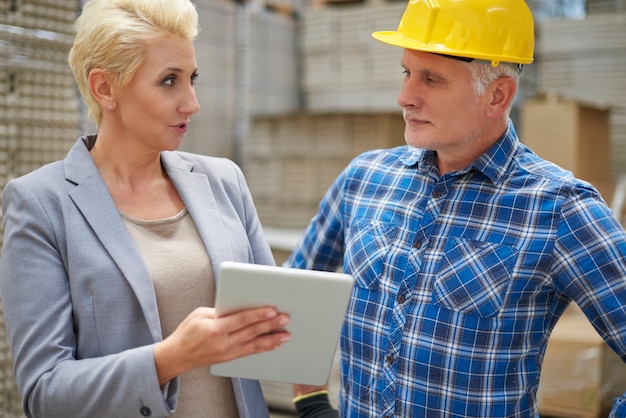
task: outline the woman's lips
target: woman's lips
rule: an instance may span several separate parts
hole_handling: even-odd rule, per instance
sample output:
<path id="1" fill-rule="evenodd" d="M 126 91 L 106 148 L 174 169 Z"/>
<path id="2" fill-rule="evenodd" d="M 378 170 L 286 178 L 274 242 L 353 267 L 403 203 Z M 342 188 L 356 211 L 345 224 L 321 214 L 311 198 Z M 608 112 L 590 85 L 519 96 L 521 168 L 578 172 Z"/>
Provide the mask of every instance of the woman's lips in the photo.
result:
<path id="1" fill-rule="evenodd" d="M 178 133 L 181 134 L 185 134 L 187 130 L 188 126 L 188 124 L 186 123 L 183 123 L 179 124 L 170 126 Z"/>

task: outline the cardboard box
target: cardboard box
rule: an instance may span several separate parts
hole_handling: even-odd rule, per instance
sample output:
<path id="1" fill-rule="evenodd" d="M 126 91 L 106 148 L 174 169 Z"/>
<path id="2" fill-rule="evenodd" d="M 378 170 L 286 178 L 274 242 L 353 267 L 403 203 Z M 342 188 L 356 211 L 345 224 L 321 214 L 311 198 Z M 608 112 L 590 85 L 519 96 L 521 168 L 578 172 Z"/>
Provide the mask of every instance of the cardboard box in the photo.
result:
<path id="1" fill-rule="evenodd" d="M 601 181 L 591 181 L 591 183 L 598 191 L 607 204 L 607 205 L 612 206 L 614 197 L 615 196 L 616 186 L 615 182 L 609 181 Z"/>
<path id="2" fill-rule="evenodd" d="M 556 326 L 550 338 L 543 365 L 538 395 L 538 408 L 541 415 L 577 418 L 596 418 L 607 417 L 615 397 L 622 396 L 626 391 L 626 366 L 615 352 L 605 343 L 582 313 L 574 312 L 563 316 Z"/>
<path id="3" fill-rule="evenodd" d="M 596 105 L 558 97 L 529 99 L 525 100 L 521 110 L 521 121 L 520 140 L 540 156 L 564 168 L 573 172 L 576 177 L 592 182 L 603 182 L 611 180 L 610 135 L 610 109 Z"/>

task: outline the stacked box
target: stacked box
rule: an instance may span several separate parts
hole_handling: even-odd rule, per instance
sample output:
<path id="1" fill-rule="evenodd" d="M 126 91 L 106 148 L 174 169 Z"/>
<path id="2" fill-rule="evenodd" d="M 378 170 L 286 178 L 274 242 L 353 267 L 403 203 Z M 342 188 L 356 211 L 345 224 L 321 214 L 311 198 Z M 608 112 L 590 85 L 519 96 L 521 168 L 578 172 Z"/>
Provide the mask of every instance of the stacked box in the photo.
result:
<path id="1" fill-rule="evenodd" d="M 612 177 L 611 168 L 611 147 L 610 108 L 558 97 L 545 98 L 539 97 L 524 101 L 521 114 L 521 140 L 540 156 L 572 172 L 575 177 L 590 182 L 600 193 L 608 205 L 612 205 L 615 192 L 615 182 Z M 616 214 L 621 219 L 624 214 Z"/>
<path id="2" fill-rule="evenodd" d="M 537 91 L 561 96 L 586 103 L 595 103 L 601 106 L 609 107 L 612 114 L 609 125 L 610 152 L 605 164 L 610 168 L 612 179 L 621 174 L 626 173 L 626 120 L 623 116 L 626 112 L 626 80 L 623 75 L 623 69 L 626 65 L 626 7 L 618 7 L 614 3 L 609 10 L 609 1 L 605 2 L 606 11 L 612 14 L 591 14 L 595 6 L 599 6 L 600 1 L 587 1 L 589 16 L 580 21 L 560 20 L 541 22 L 537 25 L 538 36 L 536 46 Z"/>
<path id="3" fill-rule="evenodd" d="M 609 123 L 610 109 L 559 97 L 552 98 L 538 98 L 526 100 L 522 108 L 521 140 L 543 158 L 553 162 L 570 171 L 577 177 L 598 184 L 611 181 L 610 158 L 610 130 Z"/>

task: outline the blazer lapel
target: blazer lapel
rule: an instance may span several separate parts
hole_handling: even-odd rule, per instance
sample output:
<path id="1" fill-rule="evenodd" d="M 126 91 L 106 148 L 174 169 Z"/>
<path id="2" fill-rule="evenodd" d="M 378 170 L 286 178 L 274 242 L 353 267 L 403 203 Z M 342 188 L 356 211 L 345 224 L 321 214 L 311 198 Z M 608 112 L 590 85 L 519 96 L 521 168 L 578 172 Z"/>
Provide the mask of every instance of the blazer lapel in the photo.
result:
<path id="1" fill-rule="evenodd" d="M 131 237 L 126 228 L 115 204 L 89 153 L 86 143 L 89 139 L 81 138 L 71 149 L 64 161 L 66 173 L 66 179 L 77 185 L 68 194 L 95 233 L 108 253 L 118 266 L 131 286 L 146 318 L 151 333 L 155 341 L 162 341 L 162 336 L 153 284 L 149 273 Z"/>
<path id="2" fill-rule="evenodd" d="M 206 174 L 192 173 L 193 163 L 180 159 L 177 155 L 170 153 L 162 153 L 162 160 L 167 172 L 174 184 L 185 204 L 207 249 L 214 268 L 216 268 L 224 261 L 234 259 L 228 232 L 223 224 L 211 186 Z M 241 418 L 269 418 L 268 410 L 259 381 L 254 380 L 232 378 L 232 382 Z"/>
<path id="3" fill-rule="evenodd" d="M 206 248 L 215 270 L 223 261 L 232 260 L 233 254 L 228 232 L 223 224 L 211 186 L 206 175 L 192 172 L 193 163 L 183 160 L 173 153 L 162 153 L 162 160 L 168 174 L 175 186 L 196 226 L 197 230 Z"/>

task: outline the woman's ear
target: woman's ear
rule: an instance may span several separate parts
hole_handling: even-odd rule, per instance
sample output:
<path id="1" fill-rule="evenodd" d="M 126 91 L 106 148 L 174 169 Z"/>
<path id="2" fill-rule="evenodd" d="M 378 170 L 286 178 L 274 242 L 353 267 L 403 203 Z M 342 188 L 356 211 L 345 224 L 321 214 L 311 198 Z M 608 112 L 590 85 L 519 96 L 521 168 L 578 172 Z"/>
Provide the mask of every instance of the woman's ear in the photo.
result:
<path id="1" fill-rule="evenodd" d="M 517 91 L 517 84 L 512 77 L 504 76 L 493 81 L 490 85 L 488 89 L 490 96 L 490 101 L 488 105 L 488 109 L 487 116 L 494 118 L 499 118 L 503 116 L 514 99 Z"/>
<path id="2" fill-rule="evenodd" d="M 96 67 L 95 69 L 91 70 L 88 76 L 89 85 L 92 95 L 96 101 L 100 104 L 101 108 L 106 109 L 113 105 L 115 101 L 114 92 L 110 75 L 101 69 Z"/>

